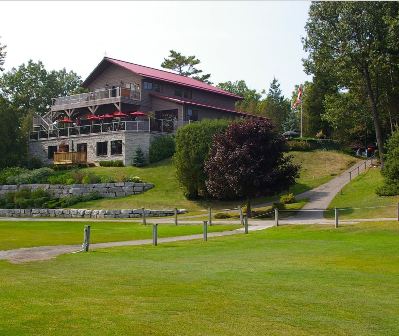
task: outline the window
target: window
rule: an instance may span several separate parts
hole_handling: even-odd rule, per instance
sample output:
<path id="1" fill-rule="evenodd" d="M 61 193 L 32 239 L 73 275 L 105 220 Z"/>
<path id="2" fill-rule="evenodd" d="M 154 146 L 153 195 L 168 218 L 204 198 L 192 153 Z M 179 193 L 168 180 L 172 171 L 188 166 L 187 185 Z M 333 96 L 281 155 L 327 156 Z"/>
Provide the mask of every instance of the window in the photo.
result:
<path id="1" fill-rule="evenodd" d="M 157 83 L 153 83 L 153 90 L 157 92 L 160 92 L 161 90 L 161 88 L 159 84 Z"/>
<path id="2" fill-rule="evenodd" d="M 190 90 L 184 90 L 184 98 L 192 99 L 192 91 Z"/>
<path id="3" fill-rule="evenodd" d="M 182 90 L 179 88 L 175 88 L 175 96 L 177 96 L 182 97 L 183 95 Z"/>
<path id="4" fill-rule="evenodd" d="M 145 81 L 144 80 L 143 85 L 144 90 L 152 90 L 153 88 L 153 84 L 154 83 Z"/>
<path id="5" fill-rule="evenodd" d="M 77 152 L 87 152 L 87 143 L 79 143 L 81 144 L 77 144 Z"/>
<path id="6" fill-rule="evenodd" d="M 108 142 L 97 142 L 97 156 L 106 156 L 107 154 L 107 152 Z"/>
<path id="7" fill-rule="evenodd" d="M 48 146 L 48 159 L 54 159 L 54 153 L 57 152 L 57 146 Z"/>
<path id="8" fill-rule="evenodd" d="M 192 91 L 188 89 L 175 88 L 175 96 L 182 97 L 189 99 L 192 99 Z"/>
<path id="9" fill-rule="evenodd" d="M 114 140 L 116 141 L 111 141 L 111 155 L 118 155 L 122 154 L 122 140 Z"/>

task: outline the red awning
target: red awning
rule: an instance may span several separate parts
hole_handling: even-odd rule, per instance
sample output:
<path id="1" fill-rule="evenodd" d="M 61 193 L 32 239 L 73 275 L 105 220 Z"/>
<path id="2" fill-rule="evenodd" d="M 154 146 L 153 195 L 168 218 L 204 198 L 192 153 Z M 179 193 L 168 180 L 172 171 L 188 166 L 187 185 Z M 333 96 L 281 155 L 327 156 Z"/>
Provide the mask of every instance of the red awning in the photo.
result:
<path id="1" fill-rule="evenodd" d="M 137 111 L 135 112 L 129 113 L 130 115 L 134 117 L 147 116 L 147 114 L 143 112 Z"/>
<path id="2" fill-rule="evenodd" d="M 68 117 L 64 117 L 63 119 L 59 120 L 59 122 L 66 123 L 73 123 L 73 121 Z"/>
<path id="3" fill-rule="evenodd" d="M 115 117 L 111 114 L 107 114 L 109 113 L 105 114 L 99 117 L 102 117 L 104 119 L 111 119 Z"/>
<path id="4" fill-rule="evenodd" d="M 120 111 L 116 111 L 113 113 L 113 117 L 127 117 L 128 115 Z"/>

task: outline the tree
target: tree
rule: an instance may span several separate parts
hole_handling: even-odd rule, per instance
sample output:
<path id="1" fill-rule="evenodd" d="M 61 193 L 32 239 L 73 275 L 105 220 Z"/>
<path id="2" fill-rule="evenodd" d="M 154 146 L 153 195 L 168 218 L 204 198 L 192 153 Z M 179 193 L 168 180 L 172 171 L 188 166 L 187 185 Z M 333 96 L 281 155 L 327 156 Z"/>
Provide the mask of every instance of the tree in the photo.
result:
<path id="1" fill-rule="evenodd" d="M 283 154 L 286 149 L 285 139 L 276 132 L 271 122 L 265 119 L 247 119 L 231 124 L 226 131 L 215 136 L 205 166 L 205 172 L 207 176 L 206 186 L 210 195 L 218 199 L 247 199 L 247 212 L 250 213 L 250 200 L 255 197 L 269 195 L 286 189 L 293 184 L 298 176 L 299 168 L 291 162 L 291 157 Z"/>
<path id="2" fill-rule="evenodd" d="M 211 74 L 202 74 L 203 71 L 195 67 L 200 64 L 200 60 L 194 56 L 185 56 L 178 52 L 170 49 L 169 57 L 165 58 L 161 65 L 164 68 L 172 70 L 177 72 L 178 74 L 196 79 L 209 84 L 213 84 L 209 80 Z"/>
<path id="3" fill-rule="evenodd" d="M 174 162 L 179 182 L 183 188 L 187 198 L 191 199 L 195 199 L 201 196 L 207 196 L 205 184 L 206 176 L 204 172 L 204 167 L 214 135 L 224 131 L 228 127 L 229 120 L 204 120 L 190 124 L 178 129 L 176 136 L 176 151 L 174 157 Z"/>
<path id="4" fill-rule="evenodd" d="M 258 114 L 259 108 L 259 104 L 262 98 L 262 94 L 257 92 L 255 89 L 250 89 L 244 80 L 240 80 L 233 82 L 229 81 L 217 84 L 219 85 L 216 86 L 226 91 L 243 97 L 243 100 L 236 102 L 236 108 L 238 111 L 253 114 Z"/>
<path id="5" fill-rule="evenodd" d="M 290 104 L 288 100 L 283 96 L 280 88 L 280 84 L 276 78 L 274 78 L 270 85 L 269 90 L 265 99 L 262 103 L 261 113 L 260 114 L 265 116 L 271 120 L 275 126 L 277 131 L 281 132 L 283 128 L 283 124 L 290 112 Z"/>
<path id="6" fill-rule="evenodd" d="M 319 72 L 324 73 L 333 72 L 336 76 L 339 87 L 356 90 L 367 98 L 374 125 L 375 133 L 379 149 L 381 161 L 383 162 L 384 140 L 381 124 L 381 100 L 384 89 L 384 83 L 389 74 L 387 64 L 396 64 L 399 53 L 399 44 L 397 43 L 399 35 L 399 4 L 395 2 L 313 2 L 310 7 L 309 18 L 305 27 L 308 36 L 303 40 L 305 50 L 310 54 L 305 63 L 305 68 L 309 74 Z"/>
<path id="7" fill-rule="evenodd" d="M 144 154 L 144 153 L 140 147 L 139 146 L 136 150 L 133 160 L 133 165 L 137 167 L 142 167 L 146 165 L 146 160 Z"/>
<path id="8" fill-rule="evenodd" d="M 0 142 L 0 168 L 10 167 L 21 164 L 26 155 L 27 149 L 26 140 L 20 129 L 20 113 L 14 109 L 10 103 L 2 97 L 0 95 L 0 138 L 2 139 Z"/>
<path id="9" fill-rule="evenodd" d="M 5 49 L 6 47 L 6 45 L 2 45 L 0 42 L 0 71 L 3 71 L 4 70 L 3 66 L 5 62 L 5 58 L 7 53 Z"/>
<path id="10" fill-rule="evenodd" d="M 48 72 L 44 67 L 42 62 L 35 63 L 31 59 L 27 64 L 23 64 L 17 68 L 13 68 L 10 72 L 4 73 L 0 79 L 0 94 L 10 102 L 13 107 L 26 111 L 32 111 L 43 114 L 49 111 L 52 102 L 52 98 L 77 93 L 82 91 L 80 86 L 82 82 L 79 76 L 72 71 L 68 72 L 64 69 L 57 71 L 52 71 Z"/>

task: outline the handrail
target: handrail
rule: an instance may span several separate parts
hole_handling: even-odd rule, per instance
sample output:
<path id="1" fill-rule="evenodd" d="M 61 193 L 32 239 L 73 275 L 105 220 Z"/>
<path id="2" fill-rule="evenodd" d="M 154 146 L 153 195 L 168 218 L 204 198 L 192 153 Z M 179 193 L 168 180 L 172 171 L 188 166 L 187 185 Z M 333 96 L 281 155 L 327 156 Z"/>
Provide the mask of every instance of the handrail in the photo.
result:
<path id="1" fill-rule="evenodd" d="M 118 86 L 110 89 L 99 89 L 95 91 L 67 96 L 62 97 L 52 98 L 52 105 L 55 106 L 68 104 L 72 105 L 81 103 L 83 101 L 87 101 L 87 102 L 100 100 L 103 99 L 115 98 L 124 97 L 136 100 L 141 100 L 141 93 L 139 89 L 134 89 L 122 87 Z"/>

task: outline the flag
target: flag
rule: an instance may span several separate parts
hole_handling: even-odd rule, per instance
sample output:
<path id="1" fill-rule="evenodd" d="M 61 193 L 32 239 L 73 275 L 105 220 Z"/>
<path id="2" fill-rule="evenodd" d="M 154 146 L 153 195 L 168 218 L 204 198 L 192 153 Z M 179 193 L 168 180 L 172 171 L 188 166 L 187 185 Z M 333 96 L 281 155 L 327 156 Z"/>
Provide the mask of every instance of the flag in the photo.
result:
<path id="1" fill-rule="evenodd" d="M 298 93 L 296 101 L 293 103 L 292 108 L 295 109 L 298 105 L 302 103 L 303 88 L 302 84 L 301 84 L 298 89 Z"/>

